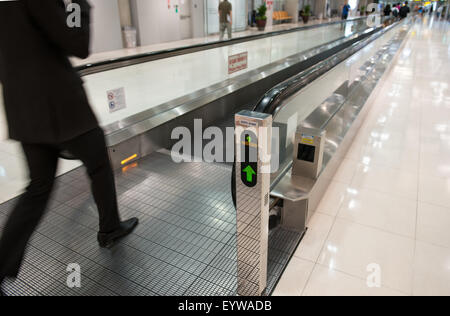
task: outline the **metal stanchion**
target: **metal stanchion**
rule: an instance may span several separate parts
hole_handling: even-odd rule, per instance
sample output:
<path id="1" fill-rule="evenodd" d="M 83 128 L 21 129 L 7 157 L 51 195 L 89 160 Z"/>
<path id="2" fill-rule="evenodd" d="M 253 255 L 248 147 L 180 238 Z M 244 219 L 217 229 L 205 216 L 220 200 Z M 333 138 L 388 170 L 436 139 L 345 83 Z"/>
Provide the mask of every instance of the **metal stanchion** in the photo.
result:
<path id="1" fill-rule="evenodd" d="M 237 243 L 238 277 L 238 294 L 242 296 L 257 296 L 264 295 L 267 283 L 268 244 L 269 222 L 270 178 L 270 156 L 271 150 L 272 116 L 248 111 L 242 111 L 235 116 L 236 135 L 235 145 L 236 149 L 236 193 L 237 215 Z"/>

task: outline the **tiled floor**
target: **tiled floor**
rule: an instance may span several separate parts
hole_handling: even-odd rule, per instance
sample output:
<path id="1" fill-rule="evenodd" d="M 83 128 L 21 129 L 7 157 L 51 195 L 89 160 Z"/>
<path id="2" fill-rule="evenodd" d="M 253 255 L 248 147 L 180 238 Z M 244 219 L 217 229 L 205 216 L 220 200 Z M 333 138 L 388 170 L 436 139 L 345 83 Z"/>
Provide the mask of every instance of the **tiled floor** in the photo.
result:
<path id="1" fill-rule="evenodd" d="M 277 295 L 450 295 L 450 76 L 450 27 L 436 21 L 424 20 L 417 23 L 412 30 L 398 60 L 385 80 L 373 104 L 372 109 L 321 203 L 309 226 L 309 230 L 275 291 Z M 379 265 L 381 287 L 368 287 L 373 272 L 371 264 Z"/>

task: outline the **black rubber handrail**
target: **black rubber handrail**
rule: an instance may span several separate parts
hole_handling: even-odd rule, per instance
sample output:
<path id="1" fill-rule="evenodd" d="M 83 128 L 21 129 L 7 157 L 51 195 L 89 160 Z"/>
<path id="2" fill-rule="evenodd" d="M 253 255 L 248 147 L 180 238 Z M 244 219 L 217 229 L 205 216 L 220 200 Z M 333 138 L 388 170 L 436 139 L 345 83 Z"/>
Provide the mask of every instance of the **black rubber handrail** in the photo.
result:
<path id="1" fill-rule="evenodd" d="M 216 41 L 208 43 L 194 44 L 189 46 L 163 50 L 110 59 L 98 62 L 89 63 L 74 67 L 82 76 L 108 70 L 120 68 L 155 60 L 163 59 L 185 54 L 212 49 L 241 43 L 260 39 L 264 38 L 277 36 L 290 33 L 337 24 L 349 23 L 366 19 L 368 17 L 359 17 L 351 20 L 343 21 L 334 21 L 315 25 L 295 27 L 290 29 L 259 34 L 240 37 L 224 41 Z"/>
<path id="2" fill-rule="evenodd" d="M 377 28 L 368 33 L 363 34 L 357 38 L 341 44 L 324 52 L 318 54 L 303 62 L 302 68 L 303 70 L 301 74 L 287 80 L 279 84 L 266 93 L 255 106 L 254 111 L 257 112 L 265 113 L 274 115 L 281 105 L 291 96 L 295 94 L 316 79 L 341 62 L 339 61 L 328 65 L 308 74 L 304 73 L 304 71 L 335 55 L 344 49 L 348 48 L 356 43 L 369 37 L 379 31 L 381 29 Z M 304 80 L 306 76 L 308 80 Z"/>
<path id="3" fill-rule="evenodd" d="M 347 58 L 349 54 L 353 54 L 354 52 L 342 56 L 333 62 L 319 69 L 311 69 L 310 68 L 333 56 L 337 55 L 340 52 L 384 29 L 384 26 L 379 26 L 371 31 L 360 35 L 357 37 L 318 54 L 302 62 L 300 68 L 302 69 L 299 74 L 275 86 L 264 95 L 255 106 L 253 111 L 263 113 L 274 115 L 279 109 L 283 102 L 313 81 L 336 66 L 341 62 Z M 395 19 L 389 18 L 384 21 L 392 21 Z M 305 73 L 303 72 L 310 69 L 310 74 Z"/>

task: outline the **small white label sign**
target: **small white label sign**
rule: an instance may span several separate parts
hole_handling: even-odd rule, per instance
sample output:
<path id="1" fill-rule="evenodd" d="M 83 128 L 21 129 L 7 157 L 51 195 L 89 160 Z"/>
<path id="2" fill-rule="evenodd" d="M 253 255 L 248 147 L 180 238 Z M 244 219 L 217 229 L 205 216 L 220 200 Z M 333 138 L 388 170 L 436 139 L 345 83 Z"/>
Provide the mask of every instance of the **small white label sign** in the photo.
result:
<path id="1" fill-rule="evenodd" d="M 109 112 L 112 113 L 126 108 L 126 103 L 125 92 L 124 88 L 118 88 L 120 89 L 116 89 L 108 91 L 107 92 L 107 96 Z"/>

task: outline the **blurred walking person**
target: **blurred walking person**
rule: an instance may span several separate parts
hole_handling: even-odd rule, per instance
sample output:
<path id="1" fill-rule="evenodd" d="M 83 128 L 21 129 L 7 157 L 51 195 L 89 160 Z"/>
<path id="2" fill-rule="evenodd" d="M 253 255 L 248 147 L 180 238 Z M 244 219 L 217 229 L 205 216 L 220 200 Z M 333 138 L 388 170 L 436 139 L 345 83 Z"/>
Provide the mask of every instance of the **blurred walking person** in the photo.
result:
<path id="1" fill-rule="evenodd" d="M 399 16 L 400 9 L 399 8 L 399 4 L 398 4 L 394 5 L 394 6 L 392 10 L 392 13 L 395 18 L 398 18 Z"/>
<path id="2" fill-rule="evenodd" d="M 444 6 L 440 6 L 437 11 L 437 16 L 439 19 L 442 15 Z"/>
<path id="3" fill-rule="evenodd" d="M 384 16 L 386 17 L 390 17 L 392 11 L 391 8 L 390 4 L 387 4 L 384 10 Z"/>
<path id="4" fill-rule="evenodd" d="M 410 9 L 408 5 L 408 2 L 405 2 L 404 6 L 401 7 L 400 10 L 399 14 L 401 19 L 405 19 L 408 15 L 410 13 Z"/>
<path id="5" fill-rule="evenodd" d="M 220 30 L 220 40 L 221 42 L 224 38 L 225 32 L 227 30 L 228 35 L 228 39 L 232 39 L 232 5 L 228 0 L 224 0 L 219 4 L 219 8 Z"/>
<path id="6" fill-rule="evenodd" d="M 349 4 L 347 0 L 346 0 L 342 10 L 342 20 L 347 20 L 349 16 L 349 14 L 351 10 L 351 6 Z"/>
<path id="7" fill-rule="evenodd" d="M 0 242 L 0 285 L 6 277 L 17 277 L 28 242 L 44 214 L 54 182 L 58 159 L 62 151 L 66 151 L 84 163 L 91 181 L 92 190 L 99 214 L 99 225 L 98 242 L 101 247 L 109 248 L 120 238 L 130 233 L 138 225 L 138 219 L 134 218 L 121 223 L 118 209 L 114 177 L 107 151 L 103 132 L 89 104 L 81 79 L 70 63 L 68 56 L 86 58 L 89 54 L 90 28 L 90 6 L 86 0 L 71 0 L 72 4 L 81 8 L 81 24 L 71 27 L 68 22 L 68 14 L 63 0 L 22 0 L 0 2 L 0 81 L 3 86 L 4 103 L 10 138 L 20 142 L 28 165 L 30 181 L 25 193 L 21 196 L 6 222 Z"/>

